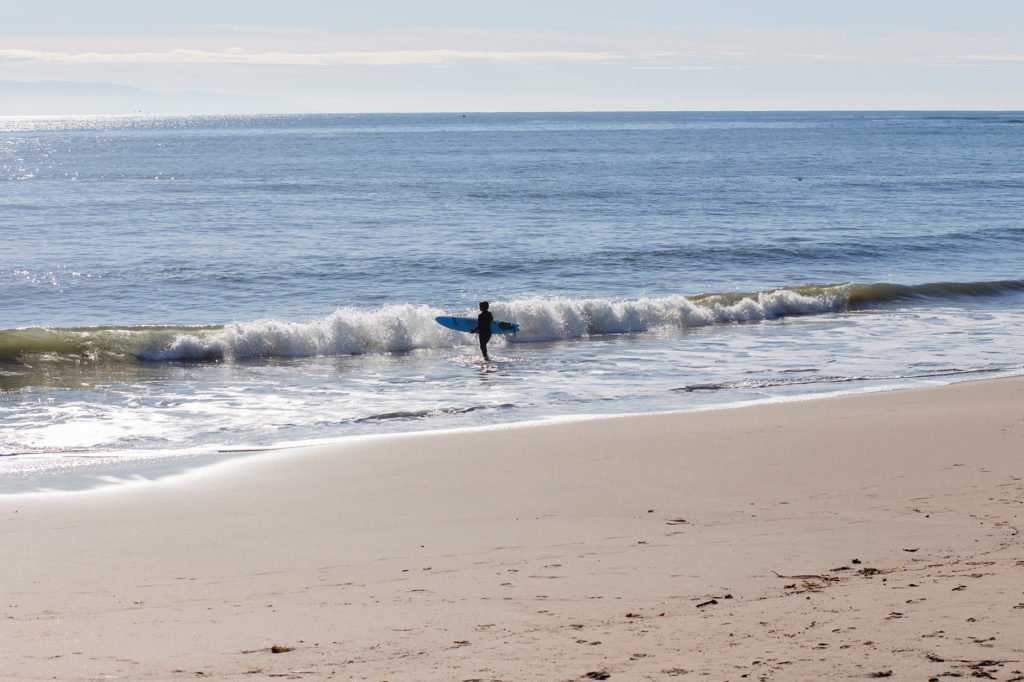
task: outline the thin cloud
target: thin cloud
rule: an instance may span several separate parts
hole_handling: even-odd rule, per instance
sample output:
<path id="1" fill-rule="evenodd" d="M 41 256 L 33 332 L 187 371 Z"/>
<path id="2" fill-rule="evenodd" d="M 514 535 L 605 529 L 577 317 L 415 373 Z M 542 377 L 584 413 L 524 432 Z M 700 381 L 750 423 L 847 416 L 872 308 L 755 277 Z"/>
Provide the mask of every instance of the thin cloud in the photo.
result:
<path id="1" fill-rule="evenodd" d="M 794 53 L 787 56 L 798 59 L 806 59 L 814 61 L 826 61 L 830 62 L 853 61 L 857 60 L 858 57 L 847 55 L 827 54 L 805 53 Z"/>
<path id="2" fill-rule="evenodd" d="M 1024 62 L 1024 55 L 1008 54 L 1002 55 L 961 55 L 952 58 L 955 59 L 973 61 L 999 61 L 1020 62 Z"/>
<path id="3" fill-rule="evenodd" d="M 581 52 L 548 50 L 522 51 L 457 50 L 447 49 L 374 51 L 295 52 L 279 51 L 250 52 L 240 48 L 228 48 L 217 51 L 189 49 L 136 52 L 71 52 L 16 49 L 0 50 L 0 59 L 65 64 L 235 64 L 313 66 L 357 65 L 380 66 L 431 65 L 464 61 L 567 61 L 572 62 L 617 60 L 629 57 L 611 52 Z"/>
<path id="4" fill-rule="evenodd" d="M 630 67 L 634 70 L 641 71 L 715 71 L 729 69 L 737 69 L 742 67 L 704 66 L 678 65 L 642 65 Z"/>
<path id="5" fill-rule="evenodd" d="M 692 51 L 666 50 L 645 52 L 631 57 L 629 62 L 624 65 L 633 70 L 644 71 L 702 71 L 723 70 L 743 68 L 742 64 L 736 64 L 736 60 L 745 61 L 746 53 L 736 52 Z"/>

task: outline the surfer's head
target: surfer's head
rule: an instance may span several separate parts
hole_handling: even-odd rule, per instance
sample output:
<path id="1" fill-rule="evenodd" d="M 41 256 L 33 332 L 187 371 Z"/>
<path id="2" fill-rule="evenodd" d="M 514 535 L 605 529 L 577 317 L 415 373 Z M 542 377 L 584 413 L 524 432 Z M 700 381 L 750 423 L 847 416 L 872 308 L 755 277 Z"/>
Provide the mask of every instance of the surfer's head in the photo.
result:
<path id="1" fill-rule="evenodd" d="M 488 301 L 481 301 L 479 304 L 479 309 L 482 311 L 487 311 L 489 307 L 489 305 Z"/>

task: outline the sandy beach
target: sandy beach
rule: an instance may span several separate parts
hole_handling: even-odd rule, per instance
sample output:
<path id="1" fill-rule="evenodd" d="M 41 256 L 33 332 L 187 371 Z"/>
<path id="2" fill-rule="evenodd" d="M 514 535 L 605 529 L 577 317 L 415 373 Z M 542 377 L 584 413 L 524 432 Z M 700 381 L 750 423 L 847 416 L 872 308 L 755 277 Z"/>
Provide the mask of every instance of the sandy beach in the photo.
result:
<path id="1" fill-rule="evenodd" d="M 347 679 L 384 680 L 943 679 L 951 676 L 1024 681 L 1024 378 L 695 413 L 615 418 L 495 430 L 391 437 L 318 448 L 259 454 L 183 476 L 100 491 L 0 497 L 2 611 L 0 673 L 3 680 Z"/>

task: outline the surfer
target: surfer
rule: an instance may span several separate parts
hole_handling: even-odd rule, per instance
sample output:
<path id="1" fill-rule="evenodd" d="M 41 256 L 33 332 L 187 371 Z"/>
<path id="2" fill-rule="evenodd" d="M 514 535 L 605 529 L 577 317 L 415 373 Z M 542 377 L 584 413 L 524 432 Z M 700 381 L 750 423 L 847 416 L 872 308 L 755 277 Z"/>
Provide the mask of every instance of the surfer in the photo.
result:
<path id="1" fill-rule="evenodd" d="M 489 361 L 487 349 L 487 344 L 491 336 L 491 327 L 493 319 L 493 315 L 488 311 L 489 304 L 486 300 L 479 303 L 480 312 L 477 319 L 477 326 L 470 333 L 478 333 L 480 346 L 483 356 L 485 362 Z"/>

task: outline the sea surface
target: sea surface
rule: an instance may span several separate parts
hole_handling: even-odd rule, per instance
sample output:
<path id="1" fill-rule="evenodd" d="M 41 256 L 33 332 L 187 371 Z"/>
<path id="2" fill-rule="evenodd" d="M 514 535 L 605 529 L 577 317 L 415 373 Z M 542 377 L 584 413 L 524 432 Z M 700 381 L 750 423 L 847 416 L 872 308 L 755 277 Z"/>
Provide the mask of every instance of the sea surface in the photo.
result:
<path id="1" fill-rule="evenodd" d="M 0 492 L 80 488 L 164 475 L 252 450 L 397 432 L 465 428 L 598 415 L 693 410 L 1024 374 L 1024 115 L 1020 112 L 800 112 L 792 113 L 594 113 L 0 118 Z M 492 363 L 481 362 L 475 338 L 435 324 L 438 315 L 472 315 L 486 298 L 496 319 L 518 322 L 519 334 L 491 340 Z"/>

